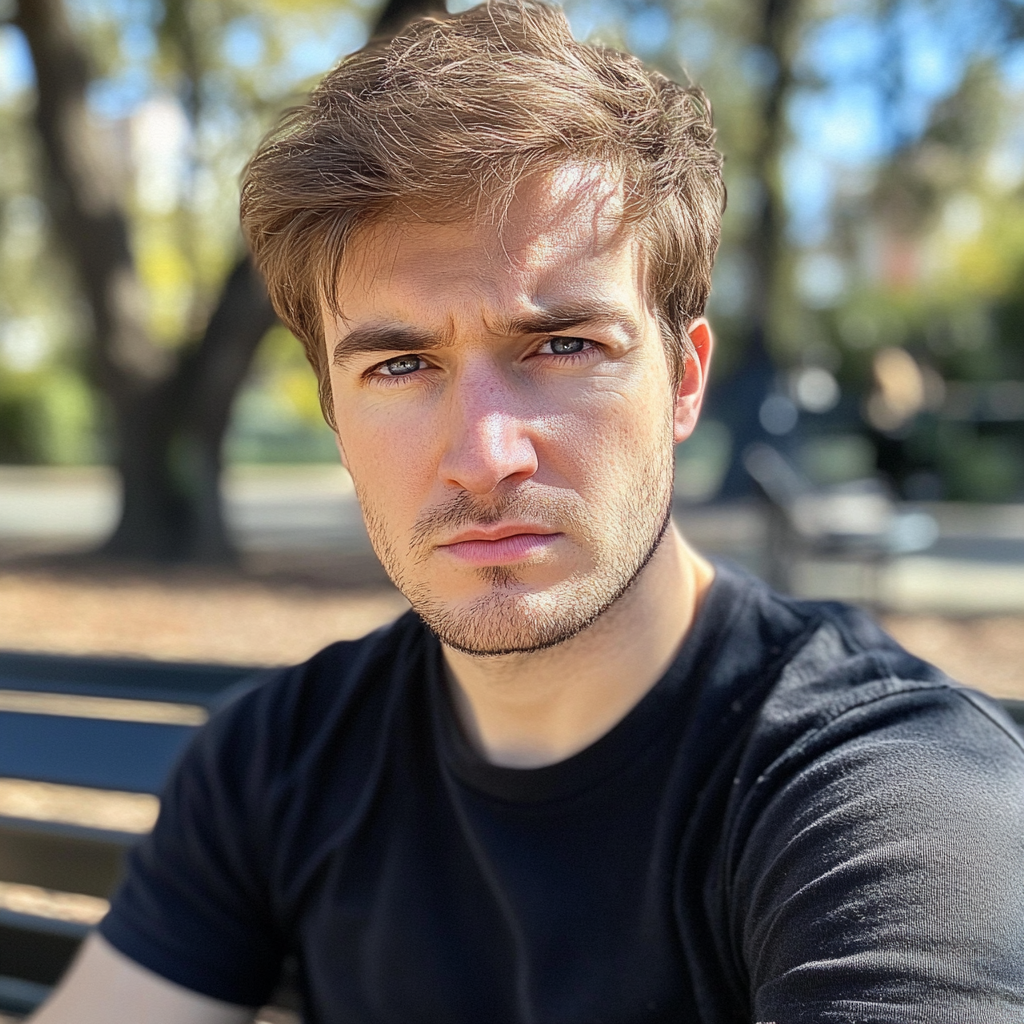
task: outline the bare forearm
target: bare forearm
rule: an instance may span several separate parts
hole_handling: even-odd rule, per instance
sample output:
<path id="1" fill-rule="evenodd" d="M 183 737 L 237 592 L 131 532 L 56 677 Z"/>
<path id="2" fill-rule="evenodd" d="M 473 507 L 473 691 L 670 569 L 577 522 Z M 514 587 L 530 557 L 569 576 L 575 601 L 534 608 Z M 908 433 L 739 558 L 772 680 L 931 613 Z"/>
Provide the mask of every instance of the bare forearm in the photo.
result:
<path id="1" fill-rule="evenodd" d="M 28 1020 L 25 1024 L 109 1024 L 114 1020 L 129 1020 L 136 1024 L 248 1024 L 253 1020 L 254 1010 L 225 1003 L 185 989 L 147 970 L 121 954 L 98 935 L 93 935 L 86 942 L 72 966 L 49 1000 Z"/>

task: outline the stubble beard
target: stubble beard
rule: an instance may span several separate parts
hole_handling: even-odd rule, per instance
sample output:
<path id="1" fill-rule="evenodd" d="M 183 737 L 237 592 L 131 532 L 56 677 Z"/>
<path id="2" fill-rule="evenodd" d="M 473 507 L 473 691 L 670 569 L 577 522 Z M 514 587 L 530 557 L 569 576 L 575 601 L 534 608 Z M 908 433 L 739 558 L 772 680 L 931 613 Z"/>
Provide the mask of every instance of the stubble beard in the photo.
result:
<path id="1" fill-rule="evenodd" d="M 631 588 L 658 549 L 671 521 L 674 464 L 671 441 L 664 456 L 637 460 L 640 470 L 620 491 L 596 507 L 586 505 L 578 495 L 527 482 L 485 502 L 461 490 L 443 504 L 427 510 L 416 522 L 406 556 L 401 558 L 383 518 L 356 485 L 372 546 L 391 579 L 430 629 L 445 645 L 467 654 L 488 657 L 535 652 L 561 644 L 589 628 Z M 476 568 L 477 578 L 486 584 L 486 592 L 468 603 L 448 603 L 431 585 L 429 560 L 434 547 L 430 540 L 451 535 L 462 527 L 492 523 L 503 520 L 538 521 L 564 533 L 566 538 L 590 555 L 591 566 L 541 590 L 533 590 L 523 583 L 522 572 L 516 565 Z"/>

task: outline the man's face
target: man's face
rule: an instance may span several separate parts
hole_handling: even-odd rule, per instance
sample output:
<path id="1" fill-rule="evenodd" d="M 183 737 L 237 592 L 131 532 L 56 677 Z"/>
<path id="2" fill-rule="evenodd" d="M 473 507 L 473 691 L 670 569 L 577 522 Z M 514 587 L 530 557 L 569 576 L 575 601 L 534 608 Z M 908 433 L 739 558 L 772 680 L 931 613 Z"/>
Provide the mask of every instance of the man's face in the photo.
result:
<path id="1" fill-rule="evenodd" d="M 338 316 L 324 314 L 339 446 L 353 479 L 374 548 L 392 579 L 432 629 L 451 647 L 481 655 L 533 650 L 563 641 L 586 627 L 625 591 L 654 551 L 669 520 L 674 443 L 693 430 L 702 383 L 701 367 L 686 373 L 681 412 L 655 316 L 646 301 L 634 235 L 621 221 L 621 189 L 591 172 L 569 169 L 523 185 L 500 230 L 489 223 L 434 224 L 412 219 L 369 226 L 353 237 L 339 274 Z"/>

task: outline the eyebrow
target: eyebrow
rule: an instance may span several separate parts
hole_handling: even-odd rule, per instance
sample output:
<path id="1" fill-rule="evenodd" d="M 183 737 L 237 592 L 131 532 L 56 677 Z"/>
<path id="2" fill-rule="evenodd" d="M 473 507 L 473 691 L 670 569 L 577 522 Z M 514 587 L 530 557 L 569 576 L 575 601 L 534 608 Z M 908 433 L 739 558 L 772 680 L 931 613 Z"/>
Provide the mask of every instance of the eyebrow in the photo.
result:
<path id="1" fill-rule="evenodd" d="M 332 355 L 334 365 L 339 366 L 352 357 L 365 353 L 424 351 L 441 346 L 445 342 L 432 332 L 406 324 L 390 322 L 374 322 L 356 327 L 335 345 Z"/>
<path id="2" fill-rule="evenodd" d="M 500 321 L 497 327 L 500 333 L 511 335 L 561 333 L 581 326 L 618 327 L 633 342 L 640 336 L 640 327 L 631 311 L 625 306 L 600 301 L 568 303 L 543 309 L 536 312 Z"/>
<path id="3" fill-rule="evenodd" d="M 640 327 L 628 307 L 603 302 L 562 304 L 515 317 L 499 319 L 494 326 L 495 333 L 508 336 L 561 333 L 584 325 L 619 328 L 632 342 L 640 336 Z M 450 344 L 450 338 L 409 324 L 384 321 L 359 325 L 335 344 L 332 355 L 334 365 L 339 366 L 355 356 L 368 353 L 428 351 Z"/>

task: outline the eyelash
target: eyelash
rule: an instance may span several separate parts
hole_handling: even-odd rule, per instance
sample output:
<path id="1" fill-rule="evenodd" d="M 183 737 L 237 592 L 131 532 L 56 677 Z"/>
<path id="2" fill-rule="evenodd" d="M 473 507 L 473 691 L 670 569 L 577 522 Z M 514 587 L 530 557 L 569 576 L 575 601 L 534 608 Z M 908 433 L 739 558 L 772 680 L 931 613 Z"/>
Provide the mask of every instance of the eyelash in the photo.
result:
<path id="1" fill-rule="evenodd" d="M 423 368 L 418 369 L 407 374 L 390 374 L 378 372 L 394 359 L 415 357 L 428 366 L 427 361 L 417 353 L 410 353 L 405 356 L 393 357 L 369 368 L 364 376 L 378 386 L 390 387 L 395 386 L 405 386 L 401 383 L 404 379 L 415 377 Z M 584 342 L 585 347 L 577 352 L 569 353 L 558 353 L 550 352 L 537 354 L 548 356 L 562 361 L 579 362 L 599 347 L 597 343 L 588 339 L 561 335 L 547 337 L 541 346 L 549 344 L 557 338 L 567 340 L 579 340 Z"/>

